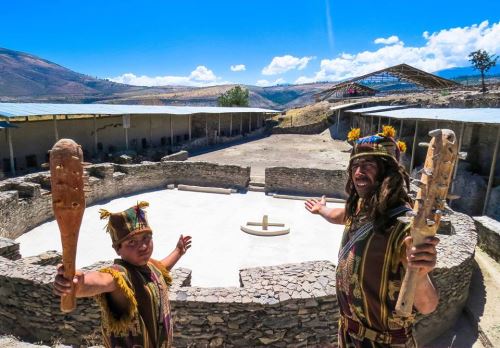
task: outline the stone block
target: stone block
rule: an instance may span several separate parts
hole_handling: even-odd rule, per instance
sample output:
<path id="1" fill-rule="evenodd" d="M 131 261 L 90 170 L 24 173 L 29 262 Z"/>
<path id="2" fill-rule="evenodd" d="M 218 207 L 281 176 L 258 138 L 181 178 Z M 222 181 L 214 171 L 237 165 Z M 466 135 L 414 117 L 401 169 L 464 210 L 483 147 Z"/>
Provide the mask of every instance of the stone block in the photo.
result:
<path id="1" fill-rule="evenodd" d="M 183 150 L 170 155 L 165 156 L 161 158 L 161 161 L 184 161 L 188 159 L 189 158 L 189 154 L 188 152 Z"/>

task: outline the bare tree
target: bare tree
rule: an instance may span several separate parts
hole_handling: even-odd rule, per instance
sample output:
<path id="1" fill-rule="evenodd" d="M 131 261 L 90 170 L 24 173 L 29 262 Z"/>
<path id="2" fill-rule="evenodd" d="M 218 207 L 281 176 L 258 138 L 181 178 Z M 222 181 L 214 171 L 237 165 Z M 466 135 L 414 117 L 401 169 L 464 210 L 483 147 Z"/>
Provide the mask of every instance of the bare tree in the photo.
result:
<path id="1" fill-rule="evenodd" d="M 476 70 L 479 70 L 481 74 L 482 88 L 481 92 L 486 93 L 486 88 L 484 80 L 484 76 L 487 71 L 491 68 L 495 66 L 498 56 L 487 54 L 489 53 L 482 49 L 469 53 L 469 60 L 472 64 Z"/>

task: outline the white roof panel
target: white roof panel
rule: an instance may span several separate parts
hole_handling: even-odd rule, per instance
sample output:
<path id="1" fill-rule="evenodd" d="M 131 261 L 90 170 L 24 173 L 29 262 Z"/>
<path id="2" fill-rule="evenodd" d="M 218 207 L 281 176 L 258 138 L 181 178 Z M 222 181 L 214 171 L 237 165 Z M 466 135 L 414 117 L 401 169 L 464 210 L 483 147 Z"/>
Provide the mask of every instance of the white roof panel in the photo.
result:
<path id="1" fill-rule="evenodd" d="M 363 104 L 363 102 L 356 102 L 352 103 L 344 104 L 333 106 L 330 107 L 330 110 L 339 110 Z"/>
<path id="2" fill-rule="evenodd" d="M 159 106 L 137 105 L 94 104 L 57 104 L 35 103 L 0 103 L 0 116 L 7 117 L 39 116 L 54 115 L 114 115 L 131 114 L 138 115 L 145 114 L 149 115 L 154 114 L 183 115 L 206 113 L 279 113 L 280 111 L 268 109 L 241 107 L 205 107 L 183 106 Z"/>
<path id="3" fill-rule="evenodd" d="M 500 125 L 500 108 L 408 108 L 404 109 L 387 111 L 369 113 L 365 113 L 362 115 L 372 116 L 388 117 L 398 119 L 429 120 L 438 121 L 450 121 L 471 123 L 494 124 Z"/>
<path id="4" fill-rule="evenodd" d="M 362 113 L 375 112 L 391 110 L 398 109 L 406 108 L 409 106 L 405 105 L 385 105 L 387 106 L 381 105 L 376 106 L 356 109 L 346 110 L 346 112 L 351 113 Z"/>

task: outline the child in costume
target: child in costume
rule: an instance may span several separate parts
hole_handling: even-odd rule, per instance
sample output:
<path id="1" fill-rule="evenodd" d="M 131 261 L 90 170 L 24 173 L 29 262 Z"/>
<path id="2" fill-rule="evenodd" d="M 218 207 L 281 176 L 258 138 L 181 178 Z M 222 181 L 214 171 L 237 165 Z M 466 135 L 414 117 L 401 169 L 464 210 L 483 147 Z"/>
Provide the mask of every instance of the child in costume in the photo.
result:
<path id="1" fill-rule="evenodd" d="M 102 332 L 106 347 L 141 347 L 162 348 L 171 346 L 173 334 L 172 329 L 173 325 L 170 310 L 168 290 L 172 280 L 169 271 L 191 246 L 191 237 L 181 235 L 175 248 L 169 255 L 160 261 L 151 259 L 153 248 L 152 231 L 148 224 L 144 208 L 148 206 L 148 202 L 140 202 L 136 205 L 120 213 L 111 213 L 104 209 L 100 209 L 101 219 L 108 219 L 107 231 L 111 236 L 113 247 L 121 258 L 115 260 L 112 266 L 88 273 L 77 272 L 73 280 L 63 277 L 64 269 L 62 265 L 58 265 L 58 273 L 54 282 L 54 292 L 61 297 L 70 292 L 72 281 L 75 285 L 76 297 L 95 297 L 101 308 L 102 314 Z"/>

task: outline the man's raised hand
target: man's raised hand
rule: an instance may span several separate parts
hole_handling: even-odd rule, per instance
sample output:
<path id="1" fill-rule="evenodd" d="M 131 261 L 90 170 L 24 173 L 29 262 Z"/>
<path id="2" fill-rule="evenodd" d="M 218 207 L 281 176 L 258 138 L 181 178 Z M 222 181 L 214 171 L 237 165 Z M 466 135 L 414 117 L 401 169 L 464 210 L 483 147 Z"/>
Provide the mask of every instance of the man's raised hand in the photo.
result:
<path id="1" fill-rule="evenodd" d="M 313 214 L 319 214 L 321 208 L 326 206 L 326 199 L 325 195 L 323 195 L 320 200 L 314 199 L 308 199 L 305 203 L 305 208 L 310 212 Z"/>

